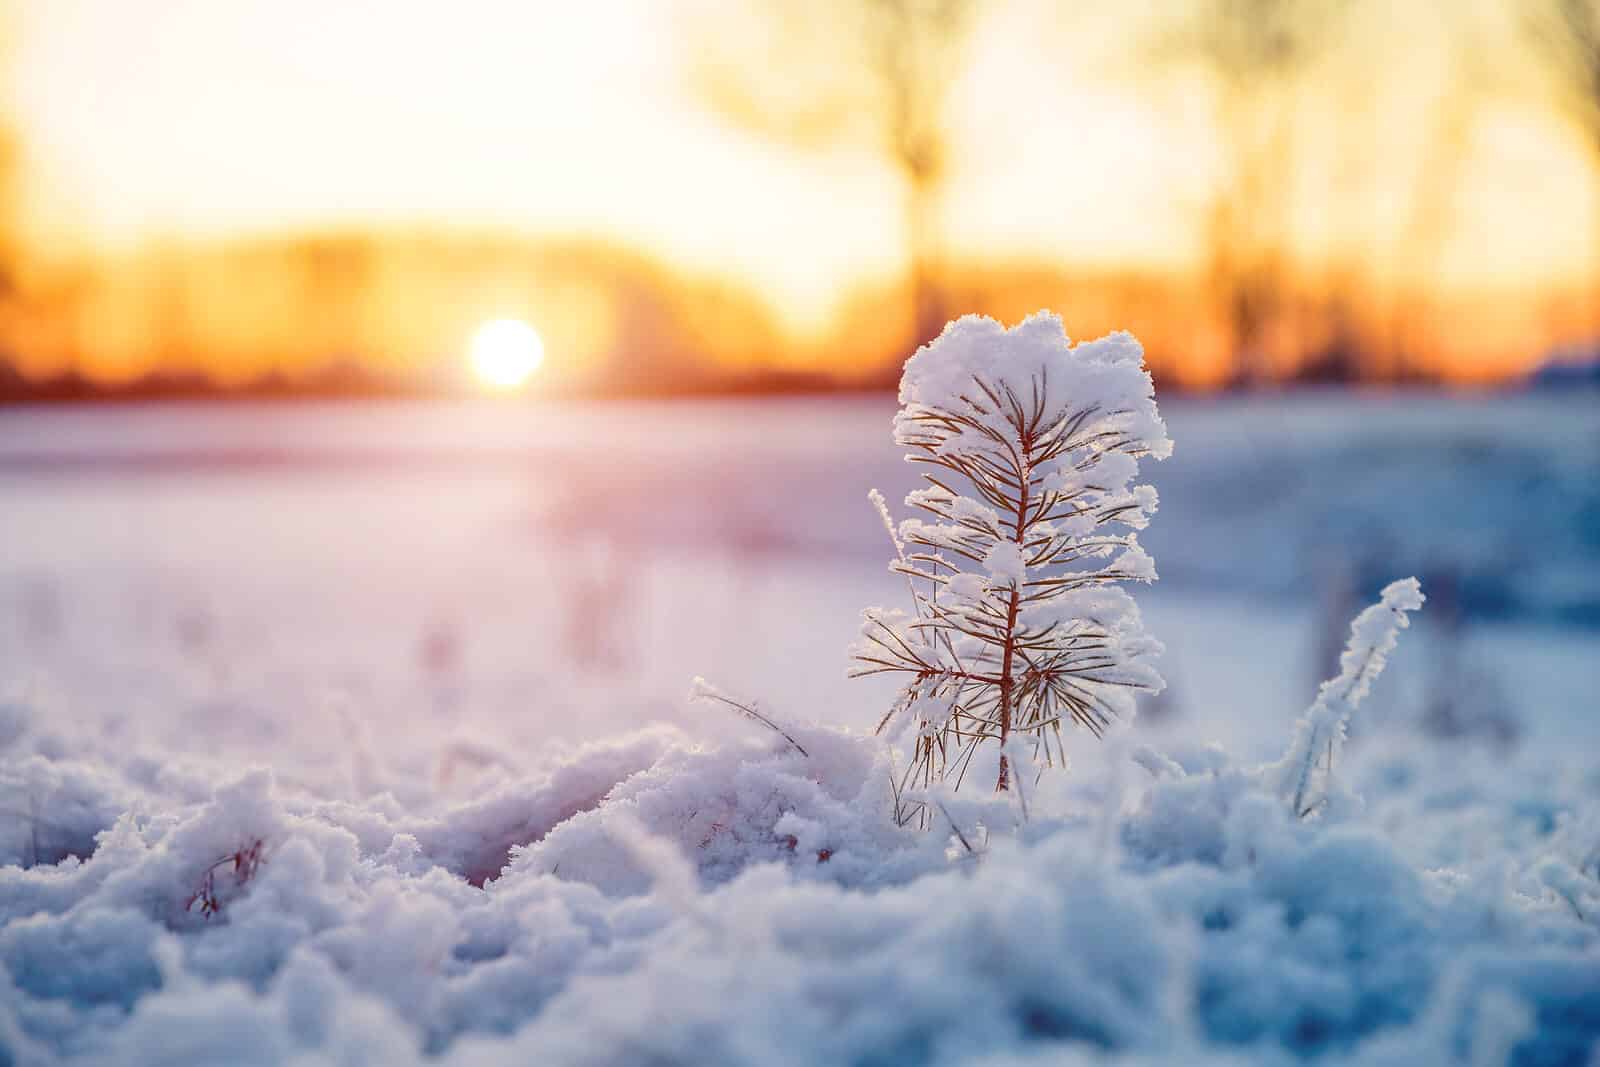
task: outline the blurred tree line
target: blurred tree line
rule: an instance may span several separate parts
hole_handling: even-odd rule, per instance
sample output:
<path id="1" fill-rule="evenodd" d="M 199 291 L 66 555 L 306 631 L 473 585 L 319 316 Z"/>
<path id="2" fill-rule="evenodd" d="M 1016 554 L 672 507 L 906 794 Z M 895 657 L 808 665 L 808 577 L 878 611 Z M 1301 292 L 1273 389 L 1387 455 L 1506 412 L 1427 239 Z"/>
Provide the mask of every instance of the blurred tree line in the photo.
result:
<path id="1" fill-rule="evenodd" d="M 13 120 L 9 112 L 10 93 L 0 93 L 0 345 L 10 334 L 10 319 L 20 285 L 18 274 L 19 250 L 18 245 L 18 176 L 20 168 Z M 0 85 L 10 70 L 10 51 L 14 37 L 11 28 L 12 14 L 7 0 L 0 0 Z M 4 387 L 6 367 L 0 363 L 0 388 Z M 0 357 L 5 351 L 0 347 Z"/>
<path id="2" fill-rule="evenodd" d="M 1426 284 L 1454 222 L 1454 196 L 1479 112 L 1499 94 L 1533 92 L 1580 129 L 1600 181 L 1600 9 L 1594 0 L 1411 0 L 1194 0 L 1121 8 L 1130 26 L 1124 50 L 1104 61 L 1149 83 L 1168 73 L 1198 69 L 1213 88 L 1212 118 L 1223 169 L 1196 224 L 1205 251 L 1200 286 L 1228 361 L 1220 382 L 1249 388 L 1287 377 L 1314 381 L 1417 380 L 1431 373 L 1421 355 L 1439 342 L 1431 328 L 1460 309 L 1441 305 Z M 738 127 L 807 148 L 855 137 L 875 145 L 904 186 L 908 321 L 901 352 L 936 336 L 950 310 L 989 310 L 995 303 L 969 299 L 985 267 L 950 262 L 942 250 L 938 206 L 953 144 L 947 109 L 949 87 L 959 79 L 979 8 L 972 0 L 835 0 L 799 6 L 772 0 L 756 7 L 757 26 L 726 33 L 724 9 L 693 43 L 696 82 L 711 107 Z M 1300 254 L 1292 216 L 1300 115 L 1308 92 L 1335 94 L 1339 166 L 1331 196 L 1352 199 L 1369 148 L 1358 127 L 1373 120 L 1371 45 L 1402 12 L 1396 32 L 1429 32 L 1443 41 L 1448 67 L 1417 147 L 1420 155 L 1399 229 L 1385 248 L 1327 254 L 1320 263 Z M 1087 7 L 1067 6 L 1054 29 L 1067 53 Z M 1518 58 L 1529 51 L 1546 84 L 1524 86 Z M 1600 333 L 1600 286 L 1595 311 L 1584 327 Z M 1596 259 L 1600 262 L 1600 211 L 1596 210 Z M 1132 297 L 1125 277 L 1108 285 Z M 1135 287 L 1146 301 L 1156 295 L 1149 287 Z"/>
<path id="3" fill-rule="evenodd" d="M 9 116 L 0 111 L 0 397 L 37 394 L 51 373 L 84 366 L 153 394 L 205 391 L 212 375 L 265 392 L 409 391 L 450 385 L 463 339 L 484 316 L 525 314 L 547 334 L 556 383 L 578 389 L 638 393 L 887 385 L 911 347 L 932 337 L 952 313 L 979 310 L 1010 321 L 1045 304 L 1063 310 L 1080 336 L 1125 326 L 1143 337 L 1164 386 L 1257 386 L 1282 379 L 1416 381 L 1437 372 L 1436 352 L 1474 307 L 1429 285 L 1458 217 L 1457 190 L 1482 109 L 1507 93 L 1558 114 L 1584 145 L 1600 202 L 1600 8 L 1595 0 L 1198 0 L 1127 7 L 1118 54 L 1086 58 L 1151 94 L 1168 78 L 1197 75 L 1207 85 L 1220 169 L 1193 221 L 1202 259 L 1190 277 L 1170 270 L 1081 267 L 1069 248 L 1045 260 L 990 259 L 952 254 L 943 236 L 944 202 L 954 145 L 950 94 L 965 68 L 983 7 L 974 0 L 771 0 L 715 8 L 709 21 L 686 21 L 686 70 L 701 101 L 732 128 L 802 148 L 862 145 L 900 179 L 906 276 L 865 285 L 844 300 L 831 332 L 797 341 L 755 291 L 612 243 L 442 231 L 343 231 L 194 244 L 165 242 L 35 279 L 19 238 L 18 147 Z M 1327 211 L 1361 213 L 1374 117 L 1384 109 L 1372 86 L 1373 43 L 1405 32 L 1437 35 L 1447 62 L 1416 145 L 1405 202 L 1391 233 L 1350 237 L 1309 255 L 1296 229 L 1294 196 L 1308 136 L 1300 120 L 1309 97 L 1333 97 L 1335 122 L 1315 135 L 1332 142 Z M 1600 271 L 1580 313 L 1551 298 L 1550 317 L 1575 316 L 1586 336 L 1600 325 Z M 1067 6 L 1048 31 L 1070 50 L 1082 9 Z M 48 388 L 77 397 L 96 388 L 68 372 Z M 0 1 L 0 75 L 7 65 L 6 5 Z M 1592 243 L 1600 263 L 1600 209 Z"/>

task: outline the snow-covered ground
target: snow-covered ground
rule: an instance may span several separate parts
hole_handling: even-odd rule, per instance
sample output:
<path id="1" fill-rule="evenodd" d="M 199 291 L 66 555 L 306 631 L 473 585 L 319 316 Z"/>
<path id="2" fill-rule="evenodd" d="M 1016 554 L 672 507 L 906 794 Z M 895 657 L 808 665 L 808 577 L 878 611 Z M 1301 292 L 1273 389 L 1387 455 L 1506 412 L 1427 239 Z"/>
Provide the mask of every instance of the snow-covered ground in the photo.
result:
<path id="1" fill-rule="evenodd" d="M 1125 736 L 1072 739 L 1073 773 L 1044 779 L 1029 820 L 977 790 L 950 804 L 948 834 L 893 829 L 885 752 L 869 739 L 891 685 L 843 678 L 861 607 L 904 600 L 867 488 L 901 496 L 913 480 L 890 436 L 887 398 L 584 406 L 434 405 L 10 412 L 0 415 L 0 864 L 0 1062 L 319 1062 L 772 1063 L 1289 1061 L 1308 1054 L 1373 1063 L 1588 1063 L 1600 1023 L 1600 415 L 1585 397 L 1315 396 L 1164 403 L 1176 455 L 1149 470 L 1163 505 L 1144 537 L 1164 580 L 1137 593 L 1171 687 Z M 1416 573 L 1431 597 L 1354 727 L 1344 775 L 1363 803 L 1293 824 L 1248 769 L 1282 753 L 1356 612 L 1386 580 Z M 697 674 L 781 717 L 808 755 L 746 721 L 683 700 Z"/>

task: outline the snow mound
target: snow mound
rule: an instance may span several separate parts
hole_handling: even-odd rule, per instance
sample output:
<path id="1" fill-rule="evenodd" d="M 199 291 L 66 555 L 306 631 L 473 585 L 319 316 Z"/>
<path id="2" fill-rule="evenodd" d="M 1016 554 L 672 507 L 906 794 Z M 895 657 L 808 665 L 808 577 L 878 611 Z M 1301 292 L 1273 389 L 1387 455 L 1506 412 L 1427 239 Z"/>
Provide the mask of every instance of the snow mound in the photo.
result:
<path id="1" fill-rule="evenodd" d="M 413 814 L 392 799 L 328 802 L 255 770 L 222 777 L 204 800 L 160 799 L 108 764 L 94 768 L 30 751 L 0 760 L 7 780 L 33 782 L 45 806 L 93 838 L 83 855 L 13 857 L 0 877 L 0 1062 L 441 1064 L 1282 1062 L 1586 1064 L 1600 1036 L 1599 775 L 1532 764 L 1488 765 L 1417 743 L 1355 748 L 1342 768 L 1357 799 L 1296 820 L 1264 769 L 1235 767 L 1221 751 L 1138 752 L 1040 783 L 1025 821 L 1014 798 L 942 797 L 943 826 L 924 834 L 894 826 L 889 759 L 876 741 L 844 730 L 789 725 L 795 744 L 767 732 L 710 746 L 661 730 L 574 750 L 546 769 L 485 786 L 480 797 Z M 209 871 L 218 907 L 207 916 L 192 901 Z M 259 841 L 258 863 L 235 862 Z"/>

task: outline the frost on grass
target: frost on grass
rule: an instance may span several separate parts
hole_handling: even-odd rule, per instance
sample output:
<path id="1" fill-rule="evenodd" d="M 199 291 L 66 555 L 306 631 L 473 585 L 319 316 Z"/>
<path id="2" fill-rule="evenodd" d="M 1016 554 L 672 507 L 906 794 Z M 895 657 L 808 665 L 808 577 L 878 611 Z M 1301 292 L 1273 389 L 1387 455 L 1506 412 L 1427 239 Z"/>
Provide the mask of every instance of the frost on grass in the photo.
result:
<path id="1" fill-rule="evenodd" d="M 879 729 L 905 719 L 914 729 L 913 754 L 900 788 L 962 781 L 979 747 L 992 740 L 1000 750 L 997 791 L 1010 788 L 1013 736 L 1026 737 L 1033 757 L 1046 764 L 1065 761 L 1062 724 L 1077 724 L 1099 736 L 1115 718 L 1131 716 L 1135 691 L 1158 692 L 1164 683 L 1150 661 L 1161 646 L 1144 633 L 1137 606 L 1121 584 L 1156 580 L 1155 566 L 1137 539 L 1158 504 L 1153 487 L 1134 484 L 1141 458 L 1165 458 L 1172 451 L 1138 342 L 1125 332 L 1072 346 L 1055 315 L 1041 312 L 1008 330 L 991 319 L 969 316 L 956 321 L 908 361 L 901 383 L 894 438 L 925 471 L 926 486 L 907 495 L 906 504 L 924 515 L 894 525 L 881 493 L 870 497 L 897 550 L 891 568 L 907 577 L 913 612 L 867 611 L 852 674 L 895 674 L 905 682 Z M 919 805 L 916 816 L 926 825 L 928 808 Z"/>
<path id="2" fill-rule="evenodd" d="M 1350 718 L 1369 693 L 1374 680 L 1382 673 L 1398 640 L 1398 632 L 1409 625 L 1407 612 L 1419 609 L 1425 600 L 1416 577 L 1394 581 L 1383 589 L 1380 601 L 1360 613 L 1352 623 L 1350 636 L 1340 659 L 1340 674 L 1322 683 L 1316 700 L 1297 724 L 1292 742 L 1277 770 L 1278 788 L 1296 816 L 1306 817 L 1328 801 L 1333 785 L 1333 771 L 1345 741 Z"/>

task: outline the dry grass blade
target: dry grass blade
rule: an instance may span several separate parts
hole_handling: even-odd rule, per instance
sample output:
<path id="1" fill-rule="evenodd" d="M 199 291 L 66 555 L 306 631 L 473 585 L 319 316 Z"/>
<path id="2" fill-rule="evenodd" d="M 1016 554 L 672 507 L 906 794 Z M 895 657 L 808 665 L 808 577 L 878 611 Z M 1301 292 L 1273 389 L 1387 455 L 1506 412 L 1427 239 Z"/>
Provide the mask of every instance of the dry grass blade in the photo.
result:
<path id="1" fill-rule="evenodd" d="M 809 758 L 809 752 L 775 721 L 763 714 L 753 704 L 747 704 L 728 696 L 709 684 L 702 678 L 696 677 L 694 681 L 690 696 L 691 701 L 718 703 L 736 710 L 748 718 L 765 726 L 780 736 L 805 757 Z"/>
<path id="2" fill-rule="evenodd" d="M 949 823 L 957 838 L 969 854 L 976 857 L 978 854 L 942 802 L 937 802 L 937 807 Z"/>

